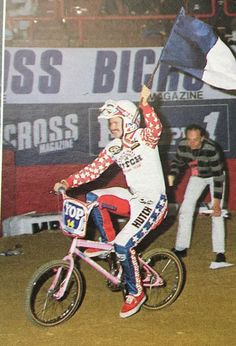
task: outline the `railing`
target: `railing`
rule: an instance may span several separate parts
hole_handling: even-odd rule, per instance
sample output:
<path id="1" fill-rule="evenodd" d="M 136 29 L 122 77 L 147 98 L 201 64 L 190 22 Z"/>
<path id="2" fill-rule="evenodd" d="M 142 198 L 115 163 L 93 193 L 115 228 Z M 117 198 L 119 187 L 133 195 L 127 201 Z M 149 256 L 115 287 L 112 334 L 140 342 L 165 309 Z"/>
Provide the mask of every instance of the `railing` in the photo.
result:
<path id="1" fill-rule="evenodd" d="M 51 22 L 60 20 L 61 18 L 62 13 L 63 9 L 63 0 L 55 0 L 51 2 L 53 5 L 50 12 L 52 14 L 44 13 L 46 14 L 36 15 L 14 16 L 10 16 L 6 15 L 7 22 L 13 27 L 15 22 L 16 23 L 21 22 L 21 21 L 25 21 L 29 23 L 30 25 L 27 31 L 28 31 L 28 40 L 31 41 L 33 40 L 34 24 L 38 23 L 39 22 Z"/>
<path id="2" fill-rule="evenodd" d="M 224 3 L 224 12 L 227 16 L 231 17 L 235 17 L 236 15 L 236 1 L 234 0 L 225 0 Z"/>
<path id="3" fill-rule="evenodd" d="M 145 20 L 143 21 L 156 20 L 161 20 L 165 21 L 169 20 L 173 20 L 176 18 L 176 14 L 165 14 L 143 15 L 95 15 L 91 16 L 87 15 L 76 15 L 78 16 L 72 15 L 66 15 L 65 5 L 63 1 L 61 3 L 61 10 L 62 20 L 64 23 L 72 21 L 77 22 L 80 44 L 84 43 L 84 23 L 88 22 L 101 21 L 138 21 Z M 216 13 L 216 0 L 211 0 L 211 11 L 208 13 L 202 13 L 196 14 L 196 17 L 201 18 L 205 18 L 205 19 L 213 17 Z"/>
<path id="4" fill-rule="evenodd" d="M 77 24 L 78 28 L 78 35 L 79 45 L 83 45 L 85 39 L 85 35 L 84 24 L 91 22 L 101 22 L 130 21 L 146 21 L 157 20 L 167 21 L 176 19 L 176 14 L 165 14 L 143 15 L 89 15 L 85 14 L 71 15 L 67 15 L 68 11 L 67 11 L 65 6 L 66 0 L 55 0 L 55 10 L 53 14 L 49 15 L 8 17 L 8 21 L 12 23 L 22 21 L 27 21 L 31 24 L 28 30 L 28 38 L 31 42 L 34 37 L 35 24 L 41 22 L 46 22 L 59 21 L 63 23 L 68 23 L 73 22 Z M 189 13 L 201 19 L 206 19 L 211 18 L 215 16 L 217 11 L 217 0 L 211 0 L 211 10 L 207 13 L 197 13 L 193 11 Z M 226 15 L 231 17 L 236 15 L 236 13 L 229 11 L 230 7 L 229 0 L 227 1 L 225 0 L 223 8 Z"/>

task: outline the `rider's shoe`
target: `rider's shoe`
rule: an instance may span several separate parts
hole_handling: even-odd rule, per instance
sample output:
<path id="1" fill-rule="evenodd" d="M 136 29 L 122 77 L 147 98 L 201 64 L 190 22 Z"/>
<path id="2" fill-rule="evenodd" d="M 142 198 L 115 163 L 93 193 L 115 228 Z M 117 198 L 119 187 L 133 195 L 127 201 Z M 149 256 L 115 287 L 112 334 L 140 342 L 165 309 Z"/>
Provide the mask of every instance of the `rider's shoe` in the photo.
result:
<path id="1" fill-rule="evenodd" d="M 130 316 L 138 312 L 142 305 L 145 301 L 146 300 L 146 296 L 144 292 L 142 290 L 142 293 L 136 296 L 137 295 L 128 295 L 127 294 L 126 299 L 122 306 L 120 313 L 120 317 L 125 318 Z"/>
<path id="2" fill-rule="evenodd" d="M 88 248 L 84 251 L 84 255 L 85 254 L 89 257 L 94 257 L 105 258 L 107 256 L 108 252 L 109 251 L 93 248 Z"/>

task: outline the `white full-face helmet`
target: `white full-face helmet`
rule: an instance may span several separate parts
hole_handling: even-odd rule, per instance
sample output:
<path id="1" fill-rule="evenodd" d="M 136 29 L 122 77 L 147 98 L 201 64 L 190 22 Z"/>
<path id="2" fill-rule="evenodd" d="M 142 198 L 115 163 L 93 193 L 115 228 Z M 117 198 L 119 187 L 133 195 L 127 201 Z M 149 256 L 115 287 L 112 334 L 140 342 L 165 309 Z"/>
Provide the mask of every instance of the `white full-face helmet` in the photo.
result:
<path id="1" fill-rule="evenodd" d="M 140 122 L 141 120 L 139 110 L 137 106 L 132 102 L 128 100 L 121 100 L 117 101 L 111 100 L 107 100 L 103 106 L 99 109 L 101 114 L 97 117 L 100 119 L 104 118 L 105 119 L 110 119 L 116 117 L 121 117 L 123 120 L 123 136 L 128 133 L 132 132 L 136 130 L 140 127 Z"/>

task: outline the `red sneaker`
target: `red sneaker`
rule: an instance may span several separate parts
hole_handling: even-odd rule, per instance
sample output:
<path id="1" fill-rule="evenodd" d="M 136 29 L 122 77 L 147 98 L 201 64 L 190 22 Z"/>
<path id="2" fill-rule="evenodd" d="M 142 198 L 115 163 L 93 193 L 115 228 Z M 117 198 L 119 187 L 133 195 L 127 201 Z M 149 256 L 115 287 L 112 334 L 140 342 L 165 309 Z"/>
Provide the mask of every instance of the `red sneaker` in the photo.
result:
<path id="1" fill-rule="evenodd" d="M 88 248 L 84 251 L 84 255 L 85 254 L 89 257 L 95 257 L 99 256 L 101 258 L 105 258 L 108 253 L 108 251 L 94 248 Z"/>
<path id="2" fill-rule="evenodd" d="M 130 316 L 138 312 L 144 302 L 145 302 L 146 298 L 145 293 L 144 294 L 143 290 L 141 294 L 137 296 L 133 295 L 128 295 L 127 294 L 126 299 L 121 309 L 120 313 L 120 317 L 125 318 Z"/>

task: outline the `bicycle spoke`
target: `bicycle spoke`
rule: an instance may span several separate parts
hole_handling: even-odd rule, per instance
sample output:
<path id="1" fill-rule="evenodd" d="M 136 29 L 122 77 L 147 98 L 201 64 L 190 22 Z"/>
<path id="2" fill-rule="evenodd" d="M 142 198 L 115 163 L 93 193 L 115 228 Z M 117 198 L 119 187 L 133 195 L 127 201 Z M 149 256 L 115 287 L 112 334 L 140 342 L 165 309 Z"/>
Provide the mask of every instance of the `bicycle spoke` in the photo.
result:
<path id="1" fill-rule="evenodd" d="M 58 324 L 72 316 L 82 300 L 83 286 L 81 274 L 74 268 L 65 292 L 63 296 L 58 299 L 55 295 L 64 283 L 68 272 L 69 266 L 66 262 L 57 261 L 53 261 L 48 264 L 40 268 L 36 273 L 27 290 L 27 294 L 26 307 L 27 313 L 30 319 L 37 323 L 50 326 Z M 62 269 L 54 290 L 49 291 L 58 268 Z"/>
<path id="2" fill-rule="evenodd" d="M 145 282 L 147 300 L 144 304 L 144 307 L 157 310 L 169 305 L 176 299 L 180 292 L 182 288 L 183 284 L 183 269 L 180 261 L 171 251 L 162 249 L 152 250 L 144 255 L 142 259 L 144 260 L 147 266 L 144 270 L 148 270 L 148 265 L 157 272 L 156 283 L 151 280 L 150 283 Z M 164 281 L 159 283 L 160 278 Z"/>

